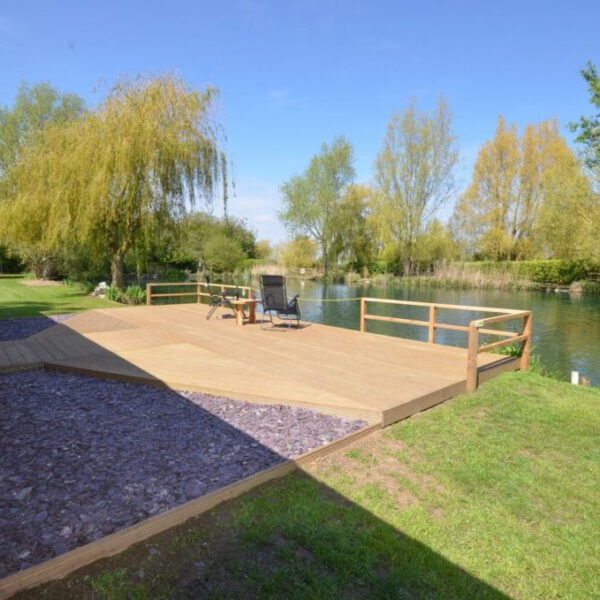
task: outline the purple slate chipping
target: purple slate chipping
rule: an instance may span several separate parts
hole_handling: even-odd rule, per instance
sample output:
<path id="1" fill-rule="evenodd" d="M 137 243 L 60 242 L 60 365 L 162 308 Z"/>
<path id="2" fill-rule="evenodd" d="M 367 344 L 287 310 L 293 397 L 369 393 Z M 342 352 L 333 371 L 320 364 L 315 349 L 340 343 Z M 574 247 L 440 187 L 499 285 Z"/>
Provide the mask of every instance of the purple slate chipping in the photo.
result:
<path id="1" fill-rule="evenodd" d="M 56 324 L 64 321 L 75 315 L 71 314 L 56 315 L 35 317 L 18 318 L 0 319 L 0 342 L 17 340 L 25 338 L 40 332 Z"/>
<path id="2" fill-rule="evenodd" d="M 362 421 L 348 421 L 307 410 L 277 405 L 260 405 L 189 392 L 178 393 L 163 389 L 38 370 L 0 376 L 0 578 L 123 528 L 346 435 L 367 425 Z"/>

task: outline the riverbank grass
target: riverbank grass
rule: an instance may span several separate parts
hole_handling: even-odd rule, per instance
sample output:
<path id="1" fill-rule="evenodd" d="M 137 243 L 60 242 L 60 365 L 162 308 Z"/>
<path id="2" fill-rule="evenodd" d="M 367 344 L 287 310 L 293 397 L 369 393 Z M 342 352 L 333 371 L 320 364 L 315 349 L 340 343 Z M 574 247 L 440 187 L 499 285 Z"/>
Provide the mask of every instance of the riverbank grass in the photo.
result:
<path id="1" fill-rule="evenodd" d="M 462 396 L 363 439 L 351 446 L 311 465 L 305 473 L 296 473 L 266 485 L 123 553 L 20 597 L 58 599 L 93 597 L 109 599 L 192 598 L 545 598 L 589 599 L 600 587 L 600 561 L 596 547 L 600 534 L 600 449 L 597 444 L 600 418 L 600 390 L 577 387 L 529 373 L 509 373 L 484 384 L 476 393 Z"/>
<path id="2" fill-rule="evenodd" d="M 89 296 L 82 287 L 75 285 L 28 286 L 23 283 L 24 278 L 11 276 L 7 277 L 2 276 L 0 280 L 0 318 L 32 317 L 48 315 L 79 312 L 96 308 L 114 308 L 122 305 L 108 300 Z"/>

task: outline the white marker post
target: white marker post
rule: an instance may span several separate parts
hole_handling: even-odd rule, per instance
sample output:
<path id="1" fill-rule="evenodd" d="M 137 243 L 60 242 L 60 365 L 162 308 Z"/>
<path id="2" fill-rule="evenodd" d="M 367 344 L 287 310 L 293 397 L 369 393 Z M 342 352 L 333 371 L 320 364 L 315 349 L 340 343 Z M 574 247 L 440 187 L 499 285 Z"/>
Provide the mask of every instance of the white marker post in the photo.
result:
<path id="1" fill-rule="evenodd" d="M 577 371 L 571 371 L 571 384 L 575 385 L 579 385 L 580 381 L 579 380 L 579 372 Z"/>

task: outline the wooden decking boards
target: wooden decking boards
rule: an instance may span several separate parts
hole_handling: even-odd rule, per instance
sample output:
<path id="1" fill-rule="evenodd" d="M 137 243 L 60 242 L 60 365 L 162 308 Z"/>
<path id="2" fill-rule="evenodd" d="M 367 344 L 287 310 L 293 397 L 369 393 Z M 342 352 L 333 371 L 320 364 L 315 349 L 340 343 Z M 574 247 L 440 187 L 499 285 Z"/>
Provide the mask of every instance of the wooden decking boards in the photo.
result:
<path id="1" fill-rule="evenodd" d="M 254 402 L 297 405 L 348 418 L 357 418 L 386 425 L 446 400 L 466 389 L 467 350 L 463 349 L 308 323 L 299 329 L 261 329 L 259 324 L 239 326 L 223 311 L 219 317 L 206 321 L 207 307 L 200 304 L 176 305 L 94 310 L 74 317 L 25 340 L 0 343 L 0 372 L 42 365 L 60 370 L 199 391 Z M 479 356 L 481 379 L 493 376 L 498 372 L 519 367 L 519 361 L 485 353 Z"/>

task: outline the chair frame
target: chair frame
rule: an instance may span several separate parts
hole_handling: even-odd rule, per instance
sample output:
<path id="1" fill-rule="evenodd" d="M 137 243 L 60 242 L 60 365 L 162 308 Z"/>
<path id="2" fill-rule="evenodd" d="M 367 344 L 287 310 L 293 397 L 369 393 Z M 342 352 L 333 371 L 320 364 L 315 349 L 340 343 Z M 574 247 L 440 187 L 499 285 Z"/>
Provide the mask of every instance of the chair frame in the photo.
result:
<path id="1" fill-rule="evenodd" d="M 286 285 L 286 281 L 283 276 L 273 275 L 262 275 L 259 277 L 261 292 L 261 299 L 259 303 L 263 305 L 263 314 L 266 315 L 268 314 L 272 327 L 280 325 L 273 320 L 273 314 L 282 321 L 288 322 L 288 329 L 291 328 L 292 321 L 296 321 L 296 328 L 300 327 L 301 314 L 298 299 L 300 294 L 296 294 L 291 301 L 288 301 Z M 283 304 L 278 304 L 275 302 L 269 302 L 268 296 L 265 292 L 265 285 L 263 279 L 265 277 L 280 278 L 283 300 Z M 259 325 L 263 330 L 264 317 Z"/>
<path id="2" fill-rule="evenodd" d="M 217 309 L 217 308 L 222 307 L 231 309 L 234 315 L 236 314 L 235 307 L 231 303 L 230 299 L 233 298 L 237 300 L 240 298 L 240 292 L 238 287 L 235 291 L 227 290 L 211 295 L 209 299 L 211 304 L 211 307 L 206 317 L 208 321 Z M 246 317 L 245 311 L 243 312 L 244 319 Z"/>

